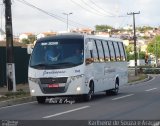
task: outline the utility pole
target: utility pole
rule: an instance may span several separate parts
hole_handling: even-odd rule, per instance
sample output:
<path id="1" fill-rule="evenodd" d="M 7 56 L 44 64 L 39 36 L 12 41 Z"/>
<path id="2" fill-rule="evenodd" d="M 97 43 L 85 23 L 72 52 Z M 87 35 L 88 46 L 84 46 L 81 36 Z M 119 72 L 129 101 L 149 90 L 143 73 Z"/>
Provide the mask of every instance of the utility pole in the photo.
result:
<path id="1" fill-rule="evenodd" d="M 5 6 L 5 21 L 6 37 L 6 75 L 7 85 L 8 91 L 12 91 L 14 92 L 16 91 L 15 76 L 15 67 L 13 53 L 13 38 L 12 25 L 12 21 L 11 6 L 11 0 L 3 0 L 3 2 Z"/>
<path id="2" fill-rule="evenodd" d="M 155 67 L 157 67 L 157 40 L 155 43 Z"/>
<path id="3" fill-rule="evenodd" d="M 137 76 L 138 75 L 137 70 L 137 54 L 136 41 L 137 38 L 136 35 L 135 20 L 135 14 L 140 14 L 140 10 L 138 13 L 133 12 L 129 13 L 126 14 L 129 15 L 133 15 L 133 25 L 134 37 L 133 35 L 134 43 L 134 47 L 135 61 L 135 76 Z"/>
<path id="4" fill-rule="evenodd" d="M 68 16 L 74 13 L 62 13 L 67 16 L 67 30 L 69 33 L 68 22 Z"/>

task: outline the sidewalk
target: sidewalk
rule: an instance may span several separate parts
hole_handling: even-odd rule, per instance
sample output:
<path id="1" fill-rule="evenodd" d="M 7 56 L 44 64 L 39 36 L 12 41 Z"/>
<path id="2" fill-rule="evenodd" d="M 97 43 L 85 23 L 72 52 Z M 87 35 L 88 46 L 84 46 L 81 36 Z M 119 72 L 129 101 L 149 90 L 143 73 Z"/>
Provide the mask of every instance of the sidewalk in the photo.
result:
<path id="1" fill-rule="evenodd" d="M 25 92 L 29 92 L 29 85 L 27 84 L 17 84 L 16 87 L 17 92 L 19 90 L 23 90 Z M 4 87 L 0 87 L 0 95 L 3 95 L 8 92 L 8 90 L 6 86 Z"/>

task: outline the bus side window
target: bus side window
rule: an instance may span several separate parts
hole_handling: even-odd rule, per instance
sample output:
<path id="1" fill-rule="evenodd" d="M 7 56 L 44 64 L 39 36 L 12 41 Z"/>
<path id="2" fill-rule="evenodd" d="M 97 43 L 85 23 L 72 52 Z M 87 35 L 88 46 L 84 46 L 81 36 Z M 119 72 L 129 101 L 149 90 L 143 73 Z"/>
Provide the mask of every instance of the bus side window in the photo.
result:
<path id="1" fill-rule="evenodd" d="M 93 53 L 93 58 L 94 62 L 99 62 L 99 60 L 97 50 L 95 42 L 96 41 L 92 39 L 91 41 L 93 42 L 93 51 L 92 55 Z"/>
<path id="2" fill-rule="evenodd" d="M 105 57 L 105 61 L 110 61 L 110 55 L 108 46 L 107 41 L 102 41 L 103 46 L 104 50 Z"/>
<path id="3" fill-rule="evenodd" d="M 93 50 L 89 50 L 89 49 L 88 45 L 87 48 L 85 50 L 85 61 L 86 65 L 91 64 L 93 61 Z M 88 39 L 86 39 L 86 43 L 87 43 L 91 41 Z M 87 45 L 88 44 L 86 44 L 86 45 Z"/>
<path id="4" fill-rule="evenodd" d="M 117 42 L 113 42 L 115 50 L 116 56 L 116 60 L 119 61 L 120 61 L 121 57 L 121 56 L 119 52 L 119 48 L 118 47 Z"/>
<path id="5" fill-rule="evenodd" d="M 121 60 L 124 61 L 126 60 L 125 54 L 124 50 L 123 43 L 118 43 L 119 45 L 121 56 Z"/>
<path id="6" fill-rule="evenodd" d="M 115 61 L 115 54 L 112 42 L 110 41 L 108 41 L 108 44 L 110 49 L 111 61 Z"/>
<path id="7" fill-rule="evenodd" d="M 100 62 L 104 62 L 104 55 L 102 45 L 100 40 L 96 40 L 97 47 L 99 56 L 99 60 Z"/>

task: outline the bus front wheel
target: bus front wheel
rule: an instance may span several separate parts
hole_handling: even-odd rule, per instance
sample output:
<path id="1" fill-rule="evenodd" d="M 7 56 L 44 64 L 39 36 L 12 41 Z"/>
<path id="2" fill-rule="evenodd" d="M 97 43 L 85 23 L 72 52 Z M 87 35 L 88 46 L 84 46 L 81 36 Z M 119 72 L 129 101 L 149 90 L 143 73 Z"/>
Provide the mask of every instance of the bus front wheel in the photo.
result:
<path id="1" fill-rule="evenodd" d="M 87 95 L 86 93 L 83 97 L 85 102 L 86 101 L 90 101 L 93 97 L 94 93 L 94 84 L 95 83 L 91 82 L 89 88 L 90 86 L 90 90 L 89 91 Z"/>

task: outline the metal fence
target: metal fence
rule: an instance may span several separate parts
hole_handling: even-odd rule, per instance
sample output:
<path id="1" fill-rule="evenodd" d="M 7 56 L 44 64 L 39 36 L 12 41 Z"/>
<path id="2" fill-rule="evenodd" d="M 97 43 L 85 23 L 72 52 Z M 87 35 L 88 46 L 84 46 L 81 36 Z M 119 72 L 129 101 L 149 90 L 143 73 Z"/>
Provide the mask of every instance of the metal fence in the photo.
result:
<path id="1" fill-rule="evenodd" d="M 29 59 L 30 55 L 27 54 L 27 49 L 25 48 L 18 47 L 14 47 L 14 56 L 15 68 L 16 84 L 28 83 L 28 67 Z M 4 47 L 0 47 L 0 86 L 2 86 L 6 85 L 6 48 Z"/>

